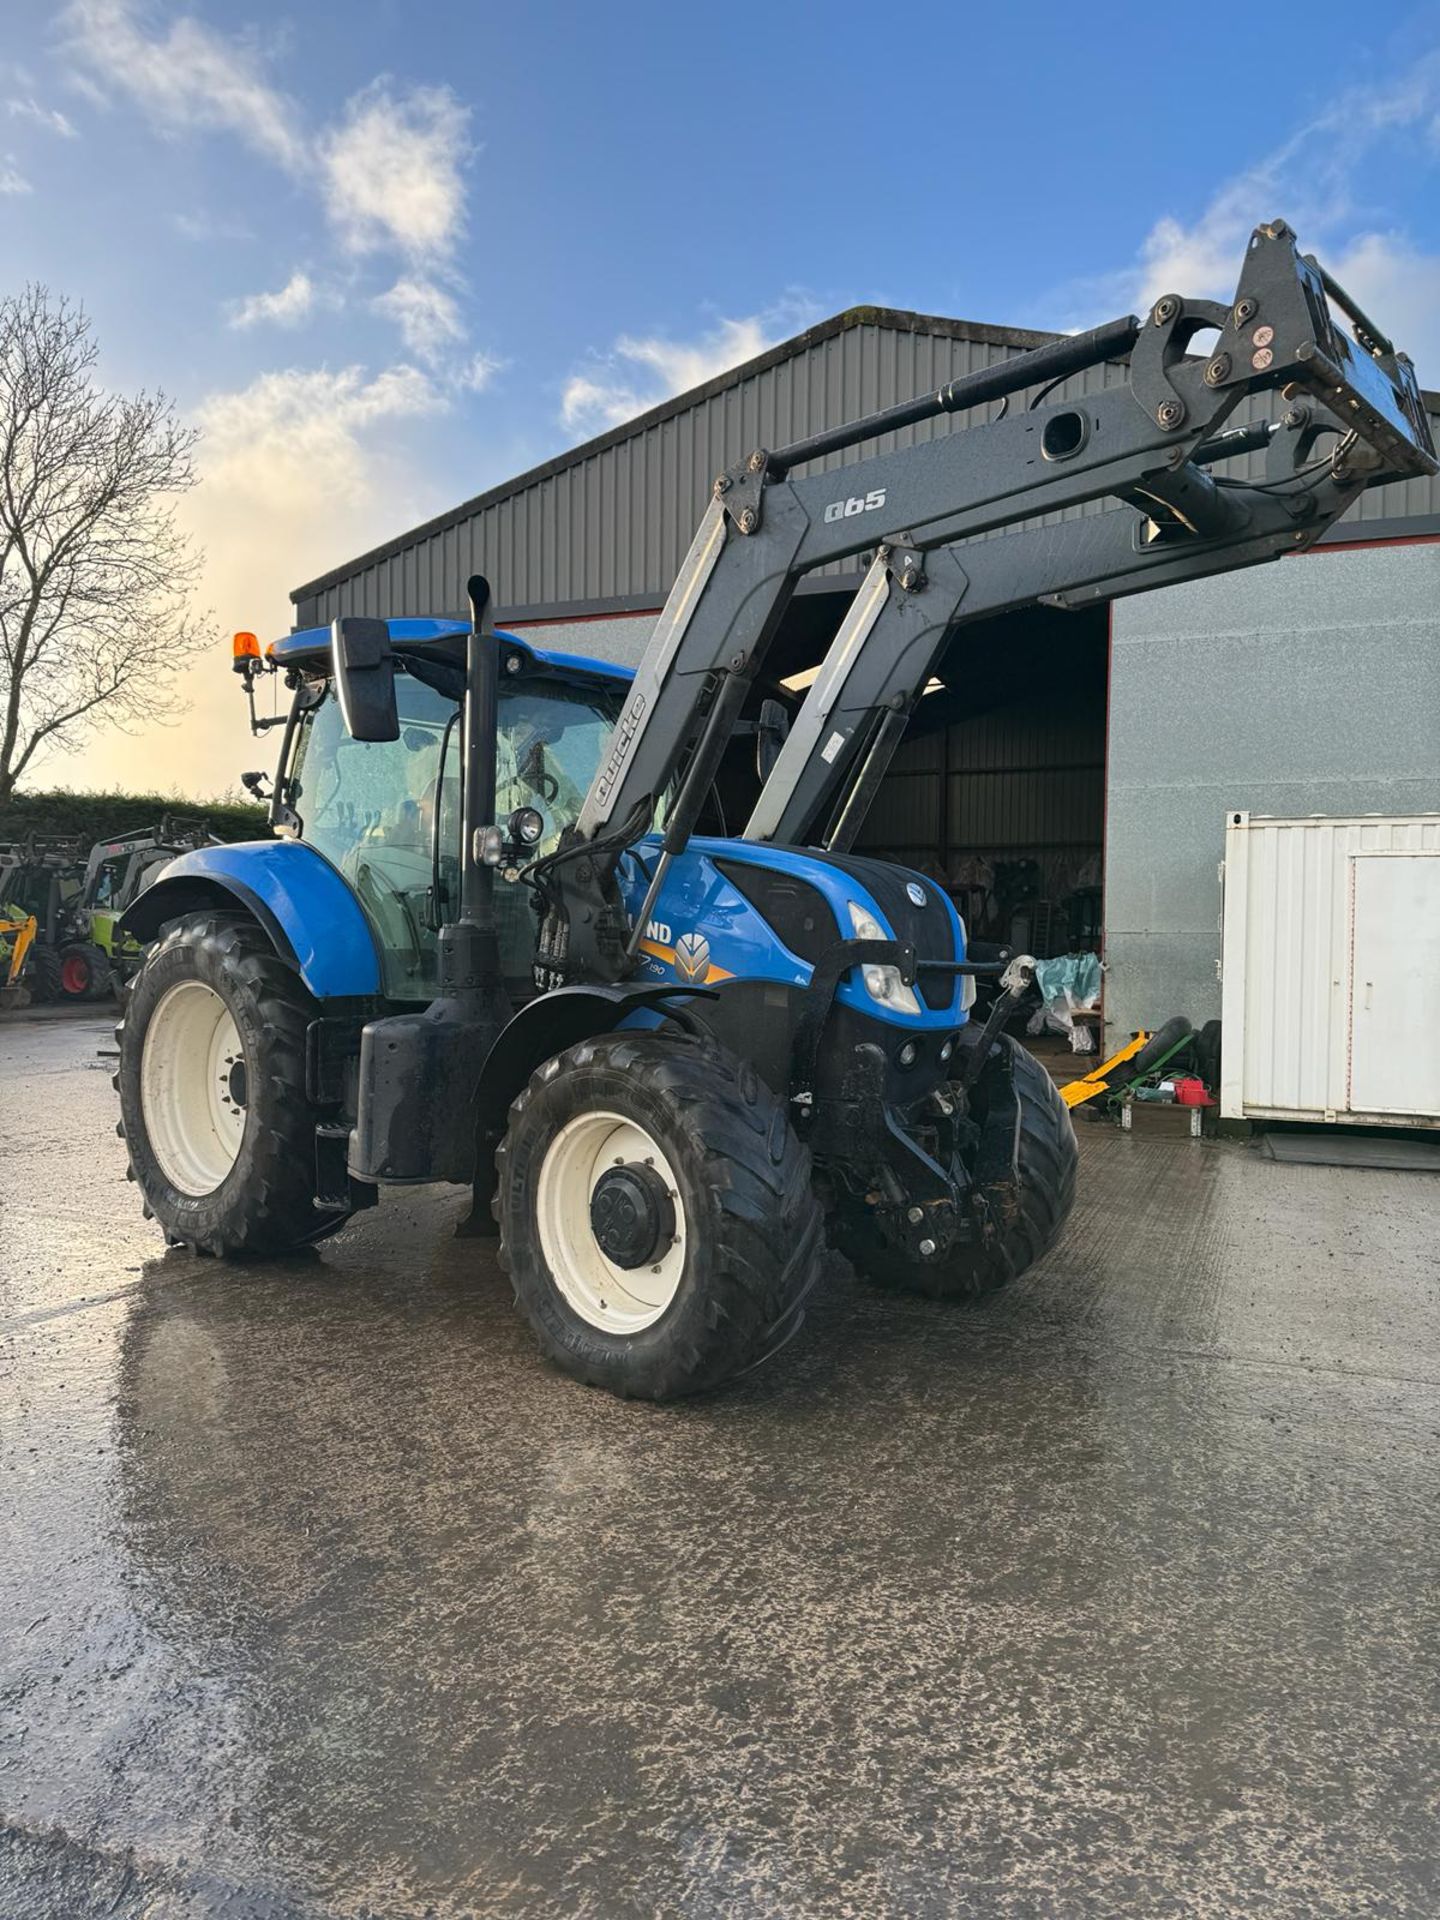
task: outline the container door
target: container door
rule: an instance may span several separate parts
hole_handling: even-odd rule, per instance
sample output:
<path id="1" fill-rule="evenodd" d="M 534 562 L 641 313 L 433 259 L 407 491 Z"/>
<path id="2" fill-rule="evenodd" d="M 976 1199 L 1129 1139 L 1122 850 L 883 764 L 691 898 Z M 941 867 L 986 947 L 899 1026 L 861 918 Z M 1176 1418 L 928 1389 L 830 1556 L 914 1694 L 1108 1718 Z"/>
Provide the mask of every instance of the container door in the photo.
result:
<path id="1" fill-rule="evenodd" d="M 1440 854 L 1417 852 L 1352 856 L 1351 867 L 1351 954 L 1349 1025 L 1349 1110 L 1363 1112 L 1440 1116 Z"/>

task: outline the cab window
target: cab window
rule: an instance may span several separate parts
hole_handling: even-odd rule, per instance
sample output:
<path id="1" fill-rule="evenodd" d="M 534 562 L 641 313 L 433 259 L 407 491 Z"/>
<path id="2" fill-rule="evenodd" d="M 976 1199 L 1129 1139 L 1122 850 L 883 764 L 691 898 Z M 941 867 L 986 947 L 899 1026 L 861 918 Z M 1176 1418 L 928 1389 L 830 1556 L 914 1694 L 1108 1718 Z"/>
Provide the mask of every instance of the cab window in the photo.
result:
<path id="1" fill-rule="evenodd" d="M 358 743 L 346 733 L 336 700 L 328 689 L 302 717 L 287 790 L 289 802 L 300 822 L 300 838 L 327 858 L 350 883 L 374 930 L 381 952 L 384 992 L 393 999 L 428 1000 L 437 991 L 435 919 L 453 920 L 458 912 L 461 827 L 461 740 L 457 704 L 402 669 L 395 678 L 401 735 L 396 742 Z M 589 687 L 538 677 L 501 682 L 498 705 L 496 818 L 502 823 L 518 806 L 536 807 L 545 822 L 539 853 L 552 853 L 579 810 L 621 705 L 624 688 Z M 497 875 L 495 897 L 503 971 L 517 997 L 528 997 L 536 928 L 532 889 Z M 432 845 L 438 805 L 440 901 L 431 911 Z"/>

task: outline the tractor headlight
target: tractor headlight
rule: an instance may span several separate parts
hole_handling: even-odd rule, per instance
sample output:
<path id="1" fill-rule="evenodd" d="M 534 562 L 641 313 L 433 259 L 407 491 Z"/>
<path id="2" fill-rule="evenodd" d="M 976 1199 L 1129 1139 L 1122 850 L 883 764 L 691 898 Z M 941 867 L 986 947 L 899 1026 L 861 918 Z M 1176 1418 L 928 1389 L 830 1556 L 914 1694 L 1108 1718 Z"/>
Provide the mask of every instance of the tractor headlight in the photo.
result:
<path id="1" fill-rule="evenodd" d="M 867 993 L 878 1003 L 894 1010 L 917 1015 L 922 1011 L 914 992 L 902 979 L 898 968 L 888 964 L 863 964 L 861 970 Z M 891 938 L 867 910 L 852 900 L 847 903 L 853 930 L 857 938 L 869 940 L 887 940 Z"/>
<path id="2" fill-rule="evenodd" d="M 528 848 L 538 845 L 544 835 L 545 825 L 544 817 L 539 810 L 531 806 L 520 806 L 510 814 L 507 824 L 510 839 L 513 844 Z"/>

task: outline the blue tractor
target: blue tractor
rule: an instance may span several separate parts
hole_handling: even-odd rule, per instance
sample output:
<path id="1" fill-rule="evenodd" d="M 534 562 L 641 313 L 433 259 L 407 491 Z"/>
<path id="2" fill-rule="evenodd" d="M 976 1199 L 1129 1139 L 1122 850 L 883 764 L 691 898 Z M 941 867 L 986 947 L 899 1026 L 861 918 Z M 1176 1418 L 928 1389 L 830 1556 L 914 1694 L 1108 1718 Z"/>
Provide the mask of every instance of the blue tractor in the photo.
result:
<path id="1" fill-rule="evenodd" d="M 278 1252 L 324 1239 L 388 1186 L 448 1180 L 474 1189 L 476 1228 L 494 1223 L 519 1306 L 553 1360 L 588 1383 L 660 1400 L 714 1386 L 770 1356 L 797 1328 L 828 1239 L 878 1284 L 956 1299 L 991 1292 L 1028 1267 L 1059 1235 L 1075 1194 L 1076 1146 L 1067 1111 L 1041 1067 L 1002 1031 L 1028 976 L 1025 962 L 977 958 L 948 895 L 926 876 L 852 852 L 861 821 L 939 657 L 967 623 L 1037 600 L 1070 607 L 1282 556 L 1307 546 L 1369 485 L 1437 466 L 1410 364 L 1276 221 L 1253 235 L 1232 305 L 1166 296 L 1150 311 L 1002 362 L 905 404 L 722 472 L 639 669 L 544 651 L 492 626 L 488 583 L 470 580 L 470 620 L 346 618 L 260 647 L 243 635 L 236 661 L 251 699 L 259 675 L 280 674 L 291 696 L 271 801 L 272 841 L 186 852 L 128 910 L 121 930 L 149 944 L 121 1025 L 118 1085 L 131 1172 L 170 1242 L 226 1258 Z M 865 551 L 869 570 L 793 723 L 762 677 L 766 650 L 804 573 Z M 744 734 L 755 740 L 760 781 L 741 832 L 703 832 L 718 777 Z M 1008 404 L 983 424 L 827 468 L 828 457 L 936 416 L 1000 399 Z M 1103 363 L 1126 370 L 1079 401 L 1051 397 L 1067 376 Z M 1284 388 L 1284 412 L 1224 427 L 1240 401 Z M 1000 976 L 990 1017 L 972 1022 L 977 975 Z M 1213 470 L 1263 453 L 1262 477 Z"/>

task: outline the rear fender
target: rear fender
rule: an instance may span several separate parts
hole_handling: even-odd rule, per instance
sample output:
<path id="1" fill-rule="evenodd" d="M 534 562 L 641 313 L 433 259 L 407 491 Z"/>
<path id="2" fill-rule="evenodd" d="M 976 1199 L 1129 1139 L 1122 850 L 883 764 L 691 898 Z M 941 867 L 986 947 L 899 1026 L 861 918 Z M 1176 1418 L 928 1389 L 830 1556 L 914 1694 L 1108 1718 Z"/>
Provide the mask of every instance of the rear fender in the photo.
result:
<path id="1" fill-rule="evenodd" d="M 354 893 L 338 871 L 315 850 L 297 841 L 275 840 L 201 848 L 177 857 L 136 899 L 118 922 L 119 930 L 143 943 L 153 939 L 164 923 L 191 912 L 240 906 L 262 926 L 279 955 L 295 966 L 309 991 L 318 999 L 377 995 L 381 989 L 380 963 L 372 930 Z"/>

